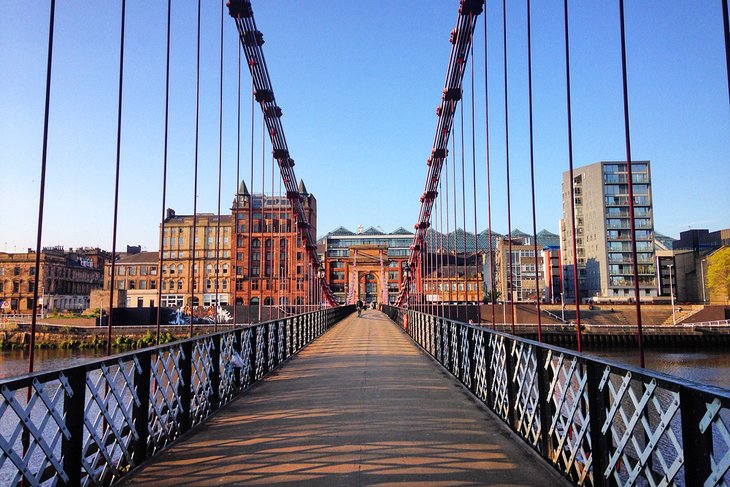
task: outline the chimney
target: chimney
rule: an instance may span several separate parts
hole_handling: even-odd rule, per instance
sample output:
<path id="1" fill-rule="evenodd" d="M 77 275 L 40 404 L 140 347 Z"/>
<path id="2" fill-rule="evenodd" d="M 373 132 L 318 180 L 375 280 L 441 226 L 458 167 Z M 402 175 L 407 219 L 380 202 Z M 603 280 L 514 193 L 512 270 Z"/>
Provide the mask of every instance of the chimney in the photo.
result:
<path id="1" fill-rule="evenodd" d="M 166 213 L 166 220 L 169 220 L 175 217 L 175 213 L 174 209 L 170 208 L 167 208 Z"/>

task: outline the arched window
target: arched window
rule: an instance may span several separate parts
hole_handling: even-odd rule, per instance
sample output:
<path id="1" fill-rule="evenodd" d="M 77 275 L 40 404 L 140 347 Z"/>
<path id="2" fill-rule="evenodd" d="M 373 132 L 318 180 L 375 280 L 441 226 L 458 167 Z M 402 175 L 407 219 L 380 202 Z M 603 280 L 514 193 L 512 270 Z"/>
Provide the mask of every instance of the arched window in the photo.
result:
<path id="1" fill-rule="evenodd" d="M 268 238 L 267 240 L 266 238 L 265 245 L 266 249 L 271 249 L 273 244 L 273 243 L 272 239 Z"/>
<path id="2" fill-rule="evenodd" d="M 178 264 L 178 274 L 182 274 L 183 272 L 183 264 Z"/>
<path id="3" fill-rule="evenodd" d="M 250 304 L 252 306 L 258 306 L 259 304 L 259 298 L 257 297 L 253 297 L 252 299 L 251 297 Z"/>
<path id="4" fill-rule="evenodd" d="M 266 297 L 264 301 L 264 305 L 268 305 L 269 306 L 273 305 L 273 299 L 270 297 Z"/>
<path id="5" fill-rule="evenodd" d="M 297 297 L 295 303 L 297 305 L 302 305 L 304 304 L 303 299 L 302 297 Z"/>
<path id="6" fill-rule="evenodd" d="M 252 247 L 255 248 L 259 248 L 261 247 L 261 243 L 259 239 L 258 238 L 254 238 L 252 241 Z"/>

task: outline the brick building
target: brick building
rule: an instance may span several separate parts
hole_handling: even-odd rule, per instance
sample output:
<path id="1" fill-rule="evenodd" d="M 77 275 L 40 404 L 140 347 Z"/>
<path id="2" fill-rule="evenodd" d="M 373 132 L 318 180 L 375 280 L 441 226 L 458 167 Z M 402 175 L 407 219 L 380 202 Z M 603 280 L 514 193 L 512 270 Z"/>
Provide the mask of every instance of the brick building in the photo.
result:
<path id="1" fill-rule="evenodd" d="M 236 233 L 232 243 L 231 257 L 228 261 L 233 271 L 228 276 L 234 302 L 238 305 L 278 305 L 286 307 L 303 305 L 314 301 L 313 296 L 317 288 L 314 272 L 308 259 L 298 231 L 299 224 L 286 196 L 273 196 L 262 194 L 251 194 L 242 180 L 232 205 L 232 224 Z M 298 189 L 311 231 L 316 235 L 317 223 L 317 201 L 301 180 Z"/>

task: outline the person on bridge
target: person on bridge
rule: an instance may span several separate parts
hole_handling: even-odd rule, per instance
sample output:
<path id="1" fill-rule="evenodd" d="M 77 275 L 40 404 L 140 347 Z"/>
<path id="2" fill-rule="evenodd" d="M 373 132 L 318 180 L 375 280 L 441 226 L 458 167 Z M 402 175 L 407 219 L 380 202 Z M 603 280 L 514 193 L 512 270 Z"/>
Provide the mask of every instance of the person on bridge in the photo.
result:
<path id="1" fill-rule="evenodd" d="M 358 317 L 360 317 L 363 309 L 363 303 L 361 299 L 358 299 L 356 305 Z"/>

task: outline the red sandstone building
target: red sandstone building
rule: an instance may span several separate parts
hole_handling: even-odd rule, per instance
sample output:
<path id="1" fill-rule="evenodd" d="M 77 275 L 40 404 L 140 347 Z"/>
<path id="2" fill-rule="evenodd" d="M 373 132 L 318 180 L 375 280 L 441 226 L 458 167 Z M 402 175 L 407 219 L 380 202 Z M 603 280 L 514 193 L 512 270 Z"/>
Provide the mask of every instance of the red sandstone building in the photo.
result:
<path id="1" fill-rule="evenodd" d="M 230 279 L 233 299 L 236 305 L 299 306 L 314 302 L 314 295 L 317 291 L 316 269 L 312 269 L 297 229 L 298 223 L 286 195 L 274 196 L 250 193 L 242 180 L 232 206 L 232 218 L 235 234 L 230 262 L 234 272 Z M 304 183 L 300 181 L 299 189 L 305 214 L 312 231 L 316 236 L 317 220 L 317 199 L 307 191 Z"/>

